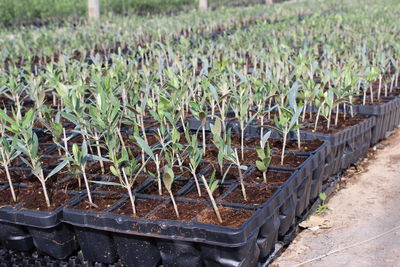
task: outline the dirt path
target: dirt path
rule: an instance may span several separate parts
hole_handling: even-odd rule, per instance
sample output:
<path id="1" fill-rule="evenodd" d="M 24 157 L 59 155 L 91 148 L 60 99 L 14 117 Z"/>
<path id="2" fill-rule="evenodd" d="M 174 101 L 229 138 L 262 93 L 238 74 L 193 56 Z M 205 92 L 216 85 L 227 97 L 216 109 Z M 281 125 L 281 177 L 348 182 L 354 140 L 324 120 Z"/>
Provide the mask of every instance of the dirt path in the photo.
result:
<path id="1" fill-rule="evenodd" d="M 309 262 L 301 266 L 358 266 L 362 267 L 375 266 L 400 266 L 400 129 L 394 134 L 380 144 L 372 159 L 368 160 L 363 171 L 345 177 L 346 185 L 329 200 L 328 205 L 329 209 L 324 215 L 311 218 L 315 225 L 322 225 L 311 230 L 307 229 L 301 232 L 287 249 L 271 266 L 277 267 L 296 266 L 335 250 L 339 251 L 323 258 Z M 341 249 L 351 246 L 353 247 L 343 250 Z M 385 234 L 388 230 L 391 233 Z M 368 242 L 363 242 L 372 239 Z"/>

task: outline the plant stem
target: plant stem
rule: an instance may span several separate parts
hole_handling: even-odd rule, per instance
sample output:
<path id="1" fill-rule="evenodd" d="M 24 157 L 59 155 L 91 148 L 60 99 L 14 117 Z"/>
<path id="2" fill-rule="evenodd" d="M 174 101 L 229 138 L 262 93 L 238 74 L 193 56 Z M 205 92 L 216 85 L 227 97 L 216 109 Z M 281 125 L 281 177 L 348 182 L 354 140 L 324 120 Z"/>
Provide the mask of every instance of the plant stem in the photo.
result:
<path id="1" fill-rule="evenodd" d="M 143 135 L 143 137 L 146 143 L 148 143 L 146 132 L 145 133 L 144 119 L 142 115 L 139 115 L 139 118 L 142 131 Z"/>
<path id="2" fill-rule="evenodd" d="M 371 103 L 375 102 L 374 101 L 373 92 L 372 82 L 370 85 L 370 95 Z"/>
<path id="3" fill-rule="evenodd" d="M 331 119 L 332 110 L 329 108 L 329 113 L 327 121 L 327 129 L 330 129 Z"/>
<path id="4" fill-rule="evenodd" d="M 260 126 L 261 124 L 260 133 L 260 141 L 261 139 L 262 138 L 264 134 L 263 135 L 264 128 L 263 130 L 264 122 L 264 116 L 263 114 L 260 118 L 260 123 L 261 121 Z"/>
<path id="5" fill-rule="evenodd" d="M 244 127 L 242 126 L 242 122 L 241 124 L 241 159 L 244 160 Z"/>
<path id="6" fill-rule="evenodd" d="M 210 189 L 205 178 L 204 179 L 204 175 L 201 176 L 204 186 L 205 186 L 210 199 L 212 203 L 213 208 L 216 214 L 217 218 L 220 224 L 221 223 L 223 222 L 217 205 Z"/>
<path id="7" fill-rule="evenodd" d="M 88 199 L 90 204 L 94 204 L 92 200 L 92 198 L 89 185 L 85 170 L 86 169 L 82 166 L 81 168 L 83 177 L 84 177 L 85 184 L 88 196 Z"/>
<path id="8" fill-rule="evenodd" d="M 301 139 L 300 132 L 300 128 L 296 130 L 297 136 L 297 143 L 299 150 L 301 147 Z M 297 121 L 297 125 L 299 125 L 298 120 Z"/>
<path id="9" fill-rule="evenodd" d="M 65 152 L 65 157 L 67 158 L 69 155 L 68 147 L 67 143 L 66 132 L 64 127 L 63 129 L 63 140 Z"/>
<path id="10" fill-rule="evenodd" d="M 11 178 L 9 171 L 8 164 L 8 162 L 4 162 L 3 165 L 6 172 L 7 179 L 10 187 L 10 189 L 12 196 L 14 202 L 17 202 L 17 200 L 14 189 Z M 3 159 L 5 159 L 5 154 L 2 148 L 0 148 Z"/>
<path id="11" fill-rule="evenodd" d="M 284 164 L 285 150 L 287 140 L 287 136 L 288 132 L 287 133 L 287 128 L 285 128 L 285 131 L 283 135 L 283 143 L 282 147 L 281 160 L 281 165 L 283 165 Z"/>
<path id="12" fill-rule="evenodd" d="M 42 187 L 46 202 L 47 207 L 50 207 L 51 206 L 49 197 L 48 196 L 47 188 L 46 187 L 45 180 L 43 172 L 43 169 L 41 169 L 40 172 L 40 180 Z"/>
<path id="13" fill-rule="evenodd" d="M 339 117 L 339 104 L 336 109 L 335 120 L 335 126 L 337 126 Z M 344 108 L 345 110 L 345 107 Z"/>
<path id="14" fill-rule="evenodd" d="M 304 122 L 306 114 L 307 105 L 307 101 L 305 99 L 304 103 L 304 107 L 302 117 L 302 121 Z"/>
<path id="15" fill-rule="evenodd" d="M 206 144 L 205 129 L 205 125 L 202 125 L 202 134 L 203 150 L 203 155 L 207 154 L 206 153 Z"/>
<path id="16" fill-rule="evenodd" d="M 195 182 L 199 197 L 201 197 L 202 196 L 200 186 L 196 175 L 195 168 L 191 165 L 193 164 L 189 164 L 193 178 L 194 178 Z"/>
<path id="17" fill-rule="evenodd" d="M 245 201 L 247 201 L 247 197 L 245 189 L 243 176 L 240 168 L 241 165 L 240 165 L 238 153 L 236 148 L 235 150 L 236 160 L 236 162 L 238 169 L 240 181 L 242 194 Z"/>
<path id="18" fill-rule="evenodd" d="M 132 192 L 131 187 L 128 180 L 126 173 L 124 168 L 122 168 L 122 172 L 125 180 L 126 185 L 127 185 L 126 189 L 127 189 L 131 204 L 133 213 L 133 215 L 137 216 L 136 215 L 136 211 L 135 202 Z"/>
<path id="19" fill-rule="evenodd" d="M 263 179 L 264 183 L 267 183 L 267 174 L 266 176 L 267 172 L 265 171 L 262 172 L 263 176 Z"/>
<path id="20" fill-rule="evenodd" d="M 155 160 L 157 175 L 158 187 L 159 191 L 159 195 L 162 196 L 162 183 L 160 173 L 160 165 L 159 156 L 157 153 L 155 156 Z"/>
<path id="21" fill-rule="evenodd" d="M 317 130 L 317 127 L 320 114 L 322 105 L 324 103 L 321 103 L 321 105 L 318 109 L 316 118 L 315 123 L 314 130 Z"/>
<path id="22" fill-rule="evenodd" d="M 366 103 L 366 90 L 364 90 L 363 95 L 363 105 L 367 104 Z"/>
<path id="23" fill-rule="evenodd" d="M 121 133 L 119 128 L 117 126 L 116 130 L 122 146 L 124 148 L 126 148 L 126 146 Z"/>
<path id="24" fill-rule="evenodd" d="M 177 205 L 176 204 L 174 197 L 171 190 L 168 190 L 170 196 L 172 201 L 175 212 L 178 219 L 180 218 L 180 217 Z"/>
<path id="25" fill-rule="evenodd" d="M 99 158 L 101 158 L 101 152 L 99 140 L 99 135 L 98 137 L 97 131 L 94 136 L 95 137 L 95 141 L 97 150 L 97 155 L 98 153 Z M 104 164 L 102 160 L 99 161 L 100 165 L 102 174 L 104 174 L 105 173 Z"/>

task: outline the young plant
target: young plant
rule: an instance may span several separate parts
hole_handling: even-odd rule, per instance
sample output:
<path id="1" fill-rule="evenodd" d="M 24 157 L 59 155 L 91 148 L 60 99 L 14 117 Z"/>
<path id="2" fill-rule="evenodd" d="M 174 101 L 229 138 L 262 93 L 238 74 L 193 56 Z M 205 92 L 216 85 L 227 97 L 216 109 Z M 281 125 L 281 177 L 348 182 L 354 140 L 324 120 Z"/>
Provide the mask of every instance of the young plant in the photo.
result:
<path id="1" fill-rule="evenodd" d="M 233 103 L 232 108 L 235 114 L 235 117 L 238 119 L 240 128 L 241 151 L 241 158 L 243 161 L 244 157 L 244 132 L 249 123 L 253 120 L 256 115 L 250 118 L 249 117 L 250 100 L 247 91 L 244 89 L 240 89 L 237 93 L 237 95 L 235 95 Z"/>
<path id="2" fill-rule="evenodd" d="M 206 110 L 201 107 L 198 103 L 192 101 L 188 104 L 190 104 L 192 113 L 195 117 L 197 119 L 201 122 L 202 135 L 202 139 L 203 155 L 207 154 L 206 153 L 206 130 L 205 130 L 207 119 L 207 114 Z"/>
<path id="3" fill-rule="evenodd" d="M 85 140 L 82 142 L 81 149 L 77 144 L 73 144 L 72 149 L 72 154 L 70 154 L 70 156 L 63 159 L 65 163 L 69 162 L 75 173 L 79 178 L 79 180 L 81 176 L 83 176 L 89 202 L 91 205 L 95 206 L 95 205 L 92 200 L 92 196 L 90 190 L 89 181 L 86 174 L 86 164 L 87 164 L 89 160 L 100 160 L 107 161 L 106 159 L 102 158 L 98 158 L 98 156 L 92 155 L 88 153 L 88 146 L 86 141 Z"/>
<path id="4" fill-rule="evenodd" d="M 272 160 L 270 148 L 268 142 L 271 132 L 269 131 L 261 138 L 260 142 L 260 146 L 256 149 L 259 160 L 256 161 L 256 167 L 262 172 L 263 176 L 264 183 L 267 183 L 267 179 L 266 176 L 271 160 Z"/>
<path id="5" fill-rule="evenodd" d="M 283 165 L 288 134 L 292 131 L 297 131 L 300 127 L 299 123 L 298 125 L 298 120 L 300 115 L 302 111 L 302 108 L 298 108 L 294 110 L 289 109 L 284 107 L 279 107 L 280 111 L 280 115 L 276 116 L 275 116 L 274 120 L 275 124 L 275 127 L 269 126 L 267 127 L 273 129 L 277 131 L 281 134 L 283 138 L 283 142 L 281 156 L 281 165 Z"/>
<path id="6" fill-rule="evenodd" d="M 187 149 L 188 151 L 189 165 L 190 171 L 195 181 L 196 186 L 198 194 L 201 198 L 201 192 L 200 187 L 196 173 L 196 171 L 201 162 L 202 158 L 202 152 L 199 146 L 197 133 L 192 135 L 190 135 L 188 131 L 185 131 L 186 139 L 189 145 Z"/>
<path id="7" fill-rule="evenodd" d="M 215 171 L 214 171 L 211 176 L 209 183 L 207 185 L 207 182 L 203 174 L 201 177 L 203 183 L 205 187 L 212 204 L 214 210 L 216 214 L 218 220 L 221 224 L 223 222 L 220 214 L 219 209 L 213 196 L 213 192 L 217 189 L 219 185 L 219 181 L 217 180 L 215 180 Z"/>
<path id="8" fill-rule="evenodd" d="M 9 170 L 9 167 L 13 159 L 17 158 L 21 153 L 17 147 L 17 140 L 15 137 L 11 138 L 7 138 L 5 134 L 4 128 L 0 124 L 0 165 L 4 168 L 9 185 L 12 197 L 14 202 L 17 202 L 17 199 Z"/>
<path id="9" fill-rule="evenodd" d="M 109 153 L 109 158 L 113 164 L 110 168 L 111 173 L 118 178 L 118 182 L 102 181 L 92 181 L 99 184 L 118 186 L 122 187 L 127 190 L 131 204 L 133 215 L 136 216 L 135 197 L 132 192 L 132 188 L 137 178 L 145 167 L 145 165 L 141 165 L 135 158 L 134 156 L 130 154 L 126 148 L 122 148 L 121 152 L 117 154 L 115 151 Z"/>
<path id="10" fill-rule="evenodd" d="M 42 124 L 51 134 L 54 143 L 56 144 L 59 156 L 63 155 L 62 154 L 61 148 L 65 149 L 65 147 L 61 144 L 63 140 L 63 133 L 64 131 L 63 126 L 60 120 L 61 118 L 60 113 L 57 113 L 53 120 L 53 117 L 52 119 L 51 109 L 43 109 L 44 119 L 39 118 L 39 120 Z"/>
<path id="11" fill-rule="evenodd" d="M 174 172 L 172 168 L 168 166 L 167 165 L 164 169 L 163 176 L 163 181 L 166 188 L 171 198 L 176 215 L 179 220 L 180 217 L 177 205 L 174 197 L 172 191 L 172 185 L 174 181 L 175 177 Z"/>
<path id="12" fill-rule="evenodd" d="M 31 169 L 33 175 L 38 179 L 41 184 L 47 207 L 51 207 L 50 199 L 48 195 L 48 191 L 46 185 L 46 181 L 51 177 L 62 169 L 66 164 L 62 162 L 45 177 L 41 163 L 41 156 L 39 152 L 39 142 L 38 138 L 36 134 L 33 130 L 33 124 L 35 120 L 36 116 L 35 110 L 30 109 L 21 119 L 17 118 L 15 120 L 8 116 L 5 111 L 0 111 L 0 115 L 9 123 L 9 126 L 4 125 L 5 129 L 8 130 L 16 135 L 16 139 L 18 150 L 22 152 L 28 159 L 26 159 L 20 155 L 20 159 Z M 13 116 L 15 119 L 16 115 L 14 112 Z"/>
<path id="13" fill-rule="evenodd" d="M 225 133 L 223 137 L 222 132 L 222 123 L 218 116 L 217 118 L 216 116 L 215 123 L 211 125 L 211 131 L 213 135 L 213 139 L 212 140 L 213 144 L 217 147 L 218 151 L 217 160 L 220 170 L 221 176 L 223 172 L 224 163 L 224 159 L 226 159 L 225 155 L 229 154 L 229 151 L 231 151 L 231 129 L 228 129 L 227 133 Z"/>
<path id="14" fill-rule="evenodd" d="M 239 173 L 239 179 L 240 181 L 242 194 L 245 201 L 247 201 L 247 197 L 245 189 L 244 180 L 243 173 L 242 175 L 242 170 L 247 170 L 247 166 L 245 165 L 241 165 L 240 162 L 238 152 L 236 148 L 234 151 L 234 153 L 231 149 L 229 152 L 226 156 L 226 158 L 236 165 Z"/>
<path id="15" fill-rule="evenodd" d="M 157 179 L 159 194 L 161 197 L 162 193 L 162 189 L 161 168 L 161 155 L 165 148 L 163 146 L 161 149 L 157 147 L 150 147 L 146 141 L 139 136 L 135 136 L 135 138 L 136 142 L 141 149 L 146 153 L 155 164 L 156 166 L 156 174 L 149 174 Z M 157 150 L 161 151 L 157 153 L 153 153 Z"/>

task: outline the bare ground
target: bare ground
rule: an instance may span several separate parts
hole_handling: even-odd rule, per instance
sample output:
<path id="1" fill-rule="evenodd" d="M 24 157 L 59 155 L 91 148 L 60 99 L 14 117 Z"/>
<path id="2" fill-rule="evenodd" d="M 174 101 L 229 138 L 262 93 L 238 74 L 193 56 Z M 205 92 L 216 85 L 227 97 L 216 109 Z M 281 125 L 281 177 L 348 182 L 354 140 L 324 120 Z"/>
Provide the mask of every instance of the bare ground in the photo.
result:
<path id="1" fill-rule="evenodd" d="M 278 259 L 271 265 L 275 267 L 298 266 L 352 266 L 357 267 L 380 266 L 400 266 L 400 130 L 397 130 L 394 134 L 378 145 L 376 151 L 362 163 L 358 170 L 354 170 L 344 178 L 343 188 L 335 194 L 328 202 L 329 210 L 319 216 L 312 216 L 306 225 L 310 227 L 301 232 Z"/>

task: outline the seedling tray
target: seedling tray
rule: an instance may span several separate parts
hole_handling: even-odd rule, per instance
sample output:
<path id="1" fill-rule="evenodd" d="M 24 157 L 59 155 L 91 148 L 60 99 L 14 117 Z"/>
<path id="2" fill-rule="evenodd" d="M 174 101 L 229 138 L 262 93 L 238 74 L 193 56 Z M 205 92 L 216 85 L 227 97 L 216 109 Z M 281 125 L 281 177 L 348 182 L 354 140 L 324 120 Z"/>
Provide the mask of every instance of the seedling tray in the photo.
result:
<path id="1" fill-rule="evenodd" d="M 395 97 L 387 102 L 379 105 L 353 105 L 353 110 L 356 114 L 361 115 L 365 115 L 372 116 L 376 118 L 376 126 L 372 130 L 371 146 L 375 144 L 386 137 L 387 133 L 391 131 L 396 127 L 400 125 L 400 97 Z"/>
<path id="2" fill-rule="evenodd" d="M 336 174 L 348 168 L 352 164 L 356 162 L 361 158 L 365 157 L 370 146 L 372 138 L 372 132 L 374 127 L 376 127 L 376 117 L 369 117 L 357 124 L 349 127 L 336 133 L 331 134 L 306 131 L 302 130 L 301 135 L 307 138 L 325 140 L 330 143 L 331 153 L 327 154 L 330 174 L 324 176 L 327 177 Z"/>
<path id="3" fill-rule="evenodd" d="M 58 259 L 63 259 L 69 256 L 77 250 L 78 245 L 75 239 L 75 235 L 71 226 L 61 222 L 62 211 L 63 207 L 61 206 L 52 211 L 44 211 L 24 209 L 20 204 L 13 206 L 4 206 L 0 208 L 0 240 L 6 248 L 14 249 L 22 251 L 30 251 L 35 248 L 40 252 Z M 77 197 L 71 191 L 72 199 L 65 204 L 71 204 L 77 202 Z M 24 185 L 14 185 L 20 187 L 24 187 Z M 2 190 L 9 190 L 7 186 Z"/>

